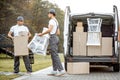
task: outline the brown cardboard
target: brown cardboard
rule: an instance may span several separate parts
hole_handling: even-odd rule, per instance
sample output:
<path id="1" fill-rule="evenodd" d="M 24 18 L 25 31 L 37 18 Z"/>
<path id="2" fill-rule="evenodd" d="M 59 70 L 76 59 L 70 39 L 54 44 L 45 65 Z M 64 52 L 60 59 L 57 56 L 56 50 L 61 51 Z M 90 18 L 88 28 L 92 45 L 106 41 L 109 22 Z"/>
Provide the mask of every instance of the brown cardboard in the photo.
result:
<path id="1" fill-rule="evenodd" d="M 90 70 L 89 69 L 89 62 L 71 62 L 67 63 L 67 73 L 70 74 L 89 74 Z"/>
<path id="2" fill-rule="evenodd" d="M 102 56 L 112 56 L 112 38 L 108 37 L 104 37 L 106 38 L 102 38 Z"/>
<path id="3" fill-rule="evenodd" d="M 83 27 L 83 22 L 77 22 L 77 27 Z"/>
<path id="4" fill-rule="evenodd" d="M 82 27 L 76 27 L 76 32 L 84 32 L 84 28 Z"/>
<path id="5" fill-rule="evenodd" d="M 20 33 L 19 31 L 19 36 L 27 36 L 28 34 L 29 33 L 25 31 L 21 31 Z"/>
<path id="6" fill-rule="evenodd" d="M 102 54 L 102 47 L 100 46 L 87 46 L 87 56 L 102 56 L 101 52 Z"/>
<path id="7" fill-rule="evenodd" d="M 28 55 L 29 54 L 27 44 L 28 46 L 28 36 L 18 36 L 14 38 L 14 54 L 15 56 L 19 56 Z"/>
<path id="8" fill-rule="evenodd" d="M 87 33 L 85 32 L 73 32 L 73 55 L 76 56 L 86 56 L 86 43 Z"/>

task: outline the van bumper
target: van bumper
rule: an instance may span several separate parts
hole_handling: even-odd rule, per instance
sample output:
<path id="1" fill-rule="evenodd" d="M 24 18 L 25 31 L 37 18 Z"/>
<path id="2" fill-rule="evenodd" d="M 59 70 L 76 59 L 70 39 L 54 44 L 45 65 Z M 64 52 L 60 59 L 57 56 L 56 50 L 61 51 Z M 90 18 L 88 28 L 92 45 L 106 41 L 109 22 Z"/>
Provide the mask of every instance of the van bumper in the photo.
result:
<path id="1" fill-rule="evenodd" d="M 91 57 L 87 56 L 89 57 L 84 56 L 86 57 L 82 56 L 84 57 L 79 56 L 75 56 L 73 57 L 70 56 L 65 58 L 67 61 L 68 62 L 107 62 L 118 63 L 119 61 L 117 57 L 92 57 L 94 56 Z"/>

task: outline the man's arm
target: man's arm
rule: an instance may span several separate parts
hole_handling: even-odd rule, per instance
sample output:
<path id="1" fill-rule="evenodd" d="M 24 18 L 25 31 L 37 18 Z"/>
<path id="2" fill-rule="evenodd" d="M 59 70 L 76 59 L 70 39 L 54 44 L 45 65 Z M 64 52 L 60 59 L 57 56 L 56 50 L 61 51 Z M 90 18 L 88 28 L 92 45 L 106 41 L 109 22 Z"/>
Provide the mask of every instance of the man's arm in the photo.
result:
<path id="1" fill-rule="evenodd" d="M 12 35 L 13 32 L 9 31 L 8 33 L 8 37 L 11 37 L 9 38 L 14 39 L 14 37 Z"/>
<path id="2" fill-rule="evenodd" d="M 28 32 L 28 36 L 30 39 L 31 35 L 31 34 L 32 33 Z"/>
<path id="3" fill-rule="evenodd" d="M 59 35 L 60 35 L 60 29 L 58 27 L 56 34 Z"/>
<path id="4" fill-rule="evenodd" d="M 53 28 L 53 25 L 50 25 L 48 29 L 48 30 L 43 33 L 38 33 L 39 37 L 40 36 L 47 34 L 51 32 Z"/>

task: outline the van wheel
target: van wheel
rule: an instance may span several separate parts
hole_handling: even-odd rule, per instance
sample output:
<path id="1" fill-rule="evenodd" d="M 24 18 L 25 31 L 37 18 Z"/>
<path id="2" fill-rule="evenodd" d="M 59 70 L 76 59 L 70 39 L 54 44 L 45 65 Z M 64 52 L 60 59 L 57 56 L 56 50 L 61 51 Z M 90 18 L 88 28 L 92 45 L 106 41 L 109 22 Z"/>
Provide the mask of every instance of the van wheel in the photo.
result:
<path id="1" fill-rule="evenodd" d="M 67 73 L 67 61 L 65 64 L 65 70 Z"/>
<path id="2" fill-rule="evenodd" d="M 113 71 L 115 72 L 119 72 L 119 64 L 114 64 L 113 67 Z"/>
<path id="3" fill-rule="evenodd" d="M 64 65 L 66 72 L 67 70 L 67 61 L 65 57 L 65 59 Z"/>

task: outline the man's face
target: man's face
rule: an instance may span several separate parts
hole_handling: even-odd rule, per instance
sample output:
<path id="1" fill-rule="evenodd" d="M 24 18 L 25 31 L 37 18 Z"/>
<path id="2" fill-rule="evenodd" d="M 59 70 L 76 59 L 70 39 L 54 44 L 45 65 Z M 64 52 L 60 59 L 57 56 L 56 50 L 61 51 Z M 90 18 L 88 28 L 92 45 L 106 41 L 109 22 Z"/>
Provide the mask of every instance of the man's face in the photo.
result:
<path id="1" fill-rule="evenodd" d="M 48 13 L 48 18 L 51 18 L 52 16 L 52 14 L 50 13 Z"/>
<path id="2" fill-rule="evenodd" d="M 17 22 L 18 25 L 23 25 L 24 23 L 24 21 L 22 20 L 18 21 Z"/>

